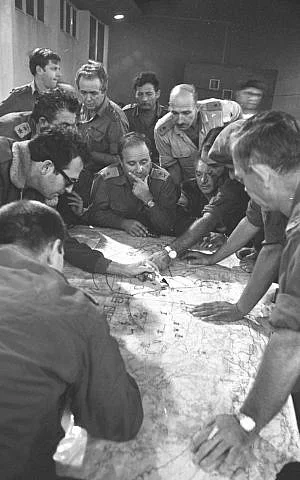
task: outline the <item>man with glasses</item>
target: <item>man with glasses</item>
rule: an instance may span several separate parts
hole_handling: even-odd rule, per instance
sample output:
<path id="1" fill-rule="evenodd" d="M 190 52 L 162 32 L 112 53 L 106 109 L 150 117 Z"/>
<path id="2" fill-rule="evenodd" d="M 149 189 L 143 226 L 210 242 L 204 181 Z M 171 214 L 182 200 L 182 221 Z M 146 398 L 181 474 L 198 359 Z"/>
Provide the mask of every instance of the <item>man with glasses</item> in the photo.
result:
<path id="1" fill-rule="evenodd" d="M 134 79 L 133 89 L 136 103 L 126 105 L 123 110 L 128 120 L 130 131 L 135 131 L 144 134 L 150 142 L 151 156 L 152 162 L 159 164 L 159 156 L 154 139 L 154 128 L 159 118 L 168 113 L 168 109 L 165 107 L 159 104 L 160 91 L 159 86 L 159 82 L 154 72 L 141 72 Z"/>
<path id="2" fill-rule="evenodd" d="M 5 137 L 0 137 L 0 206 L 19 199 L 32 199 L 41 201 L 55 208 L 61 195 L 65 192 L 71 193 L 74 185 L 78 180 L 86 158 L 86 146 L 74 132 L 64 132 L 60 129 L 54 127 L 26 141 L 16 142 Z M 124 265 L 106 259 L 101 252 L 92 249 L 86 245 L 69 236 L 65 244 L 65 259 L 73 265 L 92 273 L 109 273 L 130 276 L 134 276 L 145 271 L 153 271 L 153 267 L 136 264 Z"/>
<path id="3" fill-rule="evenodd" d="M 168 170 L 176 184 L 180 184 L 184 180 L 194 177 L 194 162 L 198 155 L 205 137 L 208 132 L 213 128 L 218 127 L 238 119 L 241 113 L 240 106 L 235 102 L 227 100 L 222 100 L 212 99 L 197 101 L 197 92 L 193 85 L 185 84 L 181 84 L 174 87 L 170 93 L 169 108 L 169 113 L 160 119 L 157 123 L 154 130 L 154 137 L 159 156 L 160 165 Z"/>

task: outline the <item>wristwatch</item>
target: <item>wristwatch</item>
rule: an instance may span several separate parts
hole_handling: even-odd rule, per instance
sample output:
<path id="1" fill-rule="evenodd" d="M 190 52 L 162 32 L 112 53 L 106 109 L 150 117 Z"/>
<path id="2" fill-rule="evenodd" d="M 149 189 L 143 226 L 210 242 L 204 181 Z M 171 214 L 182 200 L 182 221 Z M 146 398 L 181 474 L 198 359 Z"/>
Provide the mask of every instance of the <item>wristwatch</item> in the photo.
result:
<path id="1" fill-rule="evenodd" d="M 240 412 L 235 415 L 241 427 L 248 433 L 252 432 L 255 428 L 256 427 L 256 423 L 254 419 L 251 417 Z"/>
<path id="2" fill-rule="evenodd" d="M 176 250 L 173 249 L 169 246 L 165 246 L 164 248 L 167 252 L 170 259 L 175 259 L 177 257 L 177 253 Z"/>
<path id="3" fill-rule="evenodd" d="M 148 208 L 151 208 L 155 206 L 155 204 L 154 200 L 149 200 L 146 205 L 147 205 Z"/>

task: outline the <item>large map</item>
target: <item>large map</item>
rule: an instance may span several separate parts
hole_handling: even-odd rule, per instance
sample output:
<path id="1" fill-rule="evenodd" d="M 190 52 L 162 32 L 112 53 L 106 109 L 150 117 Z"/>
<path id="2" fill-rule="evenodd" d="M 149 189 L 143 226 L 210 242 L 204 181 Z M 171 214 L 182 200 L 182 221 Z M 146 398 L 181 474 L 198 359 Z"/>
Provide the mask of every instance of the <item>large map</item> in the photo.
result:
<path id="1" fill-rule="evenodd" d="M 237 323 L 212 324 L 191 316 L 190 309 L 194 305 L 215 300 L 236 301 L 249 277 L 234 266 L 234 258 L 227 261 L 227 266 L 201 267 L 188 266 L 185 262 L 176 261 L 164 275 L 168 285 L 156 280 L 143 282 L 135 278 L 124 278 L 107 275 L 92 275 L 70 267 L 66 267 L 66 275 L 72 284 L 82 287 L 99 302 L 99 310 L 105 313 L 113 334 L 117 339 L 129 372 L 136 378 L 143 398 L 144 422 L 139 434 L 133 441 L 117 444 L 112 442 L 90 439 L 83 464 L 80 469 L 66 467 L 61 471 L 66 475 L 93 480 L 205 480 L 225 478 L 215 474 L 202 472 L 192 462 L 189 446 L 191 437 L 208 418 L 220 413 L 229 413 L 239 408 L 253 380 L 270 331 L 266 315 L 269 309 L 265 298 L 248 317 Z M 257 460 L 250 468 L 240 472 L 237 477 L 242 480 L 273 480 L 283 464 L 299 457 L 297 443 L 299 439 L 290 399 L 284 408 L 263 431 L 254 448 L 254 454 Z M 143 239 L 130 237 L 123 232 L 109 230 L 101 231 L 87 227 L 76 230 L 77 238 L 86 241 L 94 248 L 99 248 L 108 257 L 120 262 L 137 261 L 160 249 L 162 244 L 168 244 L 168 238 Z"/>

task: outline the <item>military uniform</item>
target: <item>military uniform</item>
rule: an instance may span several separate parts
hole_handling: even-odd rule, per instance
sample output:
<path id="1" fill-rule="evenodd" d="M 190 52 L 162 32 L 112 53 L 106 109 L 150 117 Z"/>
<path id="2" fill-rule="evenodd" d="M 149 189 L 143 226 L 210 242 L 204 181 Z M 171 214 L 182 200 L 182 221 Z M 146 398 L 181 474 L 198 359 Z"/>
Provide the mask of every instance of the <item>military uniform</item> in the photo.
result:
<path id="1" fill-rule="evenodd" d="M 0 136 L 4 136 L 13 139 L 17 141 L 21 141 L 30 139 L 36 132 L 36 126 L 34 121 L 31 117 L 31 111 L 27 112 L 15 112 L 9 113 L 0 117 Z"/>
<path id="2" fill-rule="evenodd" d="M 38 95 L 38 91 L 36 88 L 34 81 L 30 83 L 19 87 L 14 88 L 11 92 L 7 98 L 0 103 L 0 117 L 9 113 L 14 112 L 25 112 L 32 111 L 35 103 L 36 98 Z M 57 84 L 57 88 L 70 94 L 75 94 L 75 88 L 68 84 L 63 83 L 61 84 Z"/>
<path id="3" fill-rule="evenodd" d="M 121 138 L 128 130 L 128 122 L 125 114 L 119 106 L 106 97 L 97 112 L 90 117 L 87 109 L 83 105 L 78 126 L 79 132 L 87 144 L 92 155 L 95 153 L 95 157 L 89 166 L 90 171 L 96 172 L 108 164 L 116 162 L 119 158 L 118 154 L 119 142 Z"/>
<path id="4" fill-rule="evenodd" d="M 139 221 L 155 233 L 168 234 L 172 233 L 176 216 L 176 204 L 179 197 L 179 191 L 168 172 L 154 164 L 149 174 L 148 183 L 149 189 L 152 193 L 155 204 L 156 205 L 150 208 L 146 205 L 132 193 L 132 185 L 127 177 L 124 173 L 120 164 L 115 164 L 105 168 L 99 172 L 94 182 L 91 194 L 91 205 L 88 212 L 88 221 L 93 225 L 120 229 L 123 219 L 134 219 Z"/>
<path id="5" fill-rule="evenodd" d="M 156 109 L 154 115 L 149 115 L 148 111 L 145 112 L 139 108 L 138 104 L 134 103 L 135 104 L 129 104 L 122 108 L 125 113 L 129 123 L 129 130 L 138 132 L 143 134 L 149 139 L 151 146 L 151 158 L 154 163 L 159 164 L 159 156 L 158 152 L 156 148 L 154 137 L 154 128 L 158 120 L 166 114 L 168 113 L 168 108 L 161 105 L 157 102 Z"/>
<path id="6" fill-rule="evenodd" d="M 194 177 L 194 162 L 198 155 L 205 137 L 208 132 L 213 128 L 222 126 L 226 123 L 237 120 L 240 116 L 241 110 L 238 104 L 234 101 L 210 99 L 197 102 L 198 116 L 197 122 L 199 129 L 198 145 L 196 145 L 187 134 L 176 125 L 176 117 L 170 112 L 159 120 L 156 125 L 154 131 L 154 137 L 159 156 L 160 165 L 167 169 L 179 163 L 181 171 L 181 181 Z"/>
<path id="7" fill-rule="evenodd" d="M 14 112 L 19 112 L 32 111 L 34 105 L 35 99 L 38 93 L 34 86 L 34 82 L 30 83 L 16 88 L 14 88 L 11 92 L 7 98 L 0 103 L 0 117 L 9 113 Z"/>
<path id="8" fill-rule="evenodd" d="M 264 230 L 264 240 L 263 244 L 279 244 L 284 245 L 286 240 L 285 235 L 285 230 L 287 222 L 287 218 L 280 212 L 276 211 L 270 211 L 264 210 L 255 202 L 251 199 L 248 205 L 246 213 L 247 218 L 251 224 Z"/>
<path id="9" fill-rule="evenodd" d="M 116 341 L 109 333 L 109 327 L 99 308 L 84 293 L 68 284 L 63 275 L 51 267 L 41 264 L 12 245 L 0 245 L 0 300 L 1 304 L 0 317 L 0 382 L 1 386 L 0 407 L 0 460 L 2 480 L 56 480 L 53 456 L 59 441 L 65 435 L 61 426 L 61 416 L 67 404 L 74 415 L 76 424 L 86 428 L 91 436 L 114 441 L 125 441 L 135 437 L 143 420 L 143 410 L 139 391 L 135 381 L 127 372 Z"/>
<path id="10" fill-rule="evenodd" d="M 12 140 L 4 137 L 0 137 L 0 206 L 24 198 L 37 200 L 45 203 L 45 200 L 39 192 L 33 189 L 25 188 L 26 179 L 26 175 L 30 168 L 31 157 L 28 149 L 27 142 L 13 142 Z M 65 259 L 73 265 L 89 272 L 101 273 L 105 273 L 111 261 L 105 258 L 100 251 L 91 249 L 87 244 L 78 242 L 75 238 L 68 236 L 65 243 Z"/>

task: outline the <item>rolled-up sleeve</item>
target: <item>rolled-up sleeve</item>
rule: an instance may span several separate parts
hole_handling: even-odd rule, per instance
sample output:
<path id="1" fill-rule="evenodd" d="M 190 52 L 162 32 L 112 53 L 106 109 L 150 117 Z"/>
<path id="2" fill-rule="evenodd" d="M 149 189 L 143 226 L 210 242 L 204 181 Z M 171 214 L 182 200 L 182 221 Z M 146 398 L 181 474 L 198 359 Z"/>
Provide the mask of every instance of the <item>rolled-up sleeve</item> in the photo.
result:
<path id="1" fill-rule="evenodd" d="M 285 328 L 297 331 L 300 331 L 300 234 L 296 234 L 289 240 L 282 254 L 279 277 L 280 290 L 276 300 L 276 304 L 271 316 L 271 324 L 276 328 Z"/>

